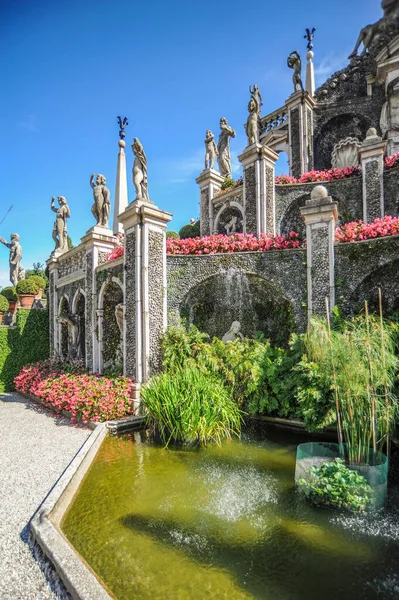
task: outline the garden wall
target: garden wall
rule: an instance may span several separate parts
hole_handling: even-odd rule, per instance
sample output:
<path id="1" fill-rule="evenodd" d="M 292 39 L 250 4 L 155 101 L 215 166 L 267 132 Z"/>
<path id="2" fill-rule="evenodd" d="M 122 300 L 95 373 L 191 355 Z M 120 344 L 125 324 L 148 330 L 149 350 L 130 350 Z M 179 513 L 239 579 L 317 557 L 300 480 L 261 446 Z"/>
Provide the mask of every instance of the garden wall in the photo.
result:
<path id="1" fill-rule="evenodd" d="M 47 310 L 37 310 L 19 309 L 16 316 L 16 325 L 13 327 L 8 327 L 0 326 L 0 392 L 8 391 L 13 389 L 13 382 L 14 378 L 19 372 L 24 365 L 41 360 L 46 360 L 49 356 L 49 316 Z"/>

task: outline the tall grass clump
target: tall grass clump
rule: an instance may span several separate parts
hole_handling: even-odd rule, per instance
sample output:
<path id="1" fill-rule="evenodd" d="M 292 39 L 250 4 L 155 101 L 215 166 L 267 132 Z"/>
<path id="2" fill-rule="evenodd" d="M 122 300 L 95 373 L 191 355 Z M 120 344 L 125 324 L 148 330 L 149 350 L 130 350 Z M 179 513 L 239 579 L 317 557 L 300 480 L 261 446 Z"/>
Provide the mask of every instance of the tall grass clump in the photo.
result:
<path id="1" fill-rule="evenodd" d="M 331 328 L 329 319 L 314 317 L 304 339 L 305 350 L 308 358 L 318 364 L 319 368 L 330 378 L 335 400 L 339 443 L 346 442 L 350 462 L 369 464 L 371 451 L 382 450 L 385 444 L 388 448 L 390 434 L 394 426 L 398 411 L 398 400 L 392 392 L 399 362 L 395 352 L 395 331 L 393 326 L 383 321 L 382 316 L 369 315 L 365 302 L 365 314 L 341 323 L 339 330 Z"/>
<path id="2" fill-rule="evenodd" d="M 241 434 L 241 411 L 233 400 L 230 391 L 213 377 L 204 375 L 199 369 L 191 367 L 178 367 L 171 373 L 164 372 L 152 379 L 150 383 L 142 389 L 142 401 L 151 426 L 158 433 L 166 447 L 171 442 L 177 443 L 206 445 L 209 441 L 213 441 L 219 444 L 223 438 Z"/>

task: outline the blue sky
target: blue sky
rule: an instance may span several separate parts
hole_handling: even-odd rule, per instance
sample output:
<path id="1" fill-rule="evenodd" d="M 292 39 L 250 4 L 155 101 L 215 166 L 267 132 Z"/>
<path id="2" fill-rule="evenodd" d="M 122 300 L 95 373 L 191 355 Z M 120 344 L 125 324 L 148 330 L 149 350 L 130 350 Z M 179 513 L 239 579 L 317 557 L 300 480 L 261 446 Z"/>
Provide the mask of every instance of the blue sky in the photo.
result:
<path id="1" fill-rule="evenodd" d="M 263 115 L 279 107 L 292 92 L 291 72 L 286 66 L 287 57 L 294 48 L 300 52 L 305 63 L 306 42 L 303 38 L 305 27 L 316 27 L 314 58 L 318 85 L 334 71 L 344 66 L 361 27 L 378 19 L 382 14 L 379 0 L 349 0 L 294 2 L 262 2 L 250 3 L 222 0 L 213 3 L 151 0 L 138 2 L 130 0 L 0 0 L 0 72 L 2 93 L 0 99 L 1 163 L 0 221 L 10 205 L 14 207 L 0 228 L 0 235 L 7 238 L 14 231 L 20 233 L 24 253 L 23 266 L 30 269 L 33 262 L 44 262 L 54 247 L 51 235 L 54 214 L 50 210 L 51 196 L 65 195 L 71 210 L 69 232 L 75 244 L 94 223 L 91 213 L 92 197 L 89 181 L 92 172 L 104 174 L 113 199 L 118 145 L 117 115 L 128 116 L 129 125 L 126 131 L 129 200 L 135 196 L 131 180 L 132 156 L 130 146 L 135 135 L 141 140 L 147 154 L 150 198 L 161 208 L 174 214 L 170 229 L 177 230 L 191 218 L 199 217 L 198 192 L 195 179 L 203 168 L 205 131 L 209 128 L 218 136 L 220 116 L 225 116 L 238 133 L 231 146 L 235 178 L 241 175 L 236 158 L 247 144 L 242 123 L 246 121 L 249 84 L 258 83 L 263 97 Z M 8 250 L 0 246 L 0 285 L 8 285 Z"/>

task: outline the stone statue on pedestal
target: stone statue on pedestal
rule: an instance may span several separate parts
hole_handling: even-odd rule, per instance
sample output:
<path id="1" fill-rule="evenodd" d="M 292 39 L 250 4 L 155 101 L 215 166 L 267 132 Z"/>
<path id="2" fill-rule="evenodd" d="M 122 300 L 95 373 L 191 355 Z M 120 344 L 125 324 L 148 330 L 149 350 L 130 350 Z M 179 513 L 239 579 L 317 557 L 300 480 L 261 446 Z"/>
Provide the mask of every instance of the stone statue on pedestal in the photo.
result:
<path id="1" fill-rule="evenodd" d="M 206 152 L 205 157 L 205 169 L 214 169 L 214 165 L 215 159 L 218 155 L 218 150 L 215 143 L 214 139 L 214 135 L 211 130 L 207 130 L 205 140 L 205 148 Z"/>
<path id="2" fill-rule="evenodd" d="M 54 206 L 55 197 L 52 197 L 51 204 L 51 210 L 56 213 L 56 218 L 53 229 L 52 236 L 56 244 L 56 247 L 52 254 L 60 254 L 68 251 L 67 220 L 70 216 L 70 210 L 64 196 L 58 196 L 59 209 Z"/>
<path id="3" fill-rule="evenodd" d="M 237 223 L 238 217 L 234 215 L 233 215 L 230 220 L 225 226 L 226 234 L 228 235 L 236 233 L 237 227 Z"/>
<path id="4" fill-rule="evenodd" d="M 19 243 L 20 237 L 16 232 L 10 235 L 11 243 L 8 243 L 4 238 L 0 237 L 0 242 L 6 246 L 10 251 L 9 259 L 10 275 L 10 280 L 14 288 L 20 280 L 24 279 L 24 271 L 20 264 L 22 257 L 22 248 Z"/>
<path id="5" fill-rule="evenodd" d="M 220 173 L 224 178 L 231 178 L 231 165 L 230 150 L 229 145 L 230 137 L 235 137 L 236 133 L 234 129 L 229 126 L 226 118 L 222 117 L 220 120 L 220 127 L 221 131 L 219 135 L 217 150 L 218 150 L 218 161 Z"/>
<path id="6" fill-rule="evenodd" d="M 93 215 L 97 221 L 97 225 L 108 227 L 108 221 L 111 207 L 110 200 L 110 191 L 105 187 L 106 179 L 103 175 L 99 174 L 96 176 L 92 174 L 90 180 L 90 185 L 93 189 L 94 203 L 91 210 Z M 96 177 L 96 185 L 93 184 L 95 178 Z"/>
<path id="7" fill-rule="evenodd" d="M 386 101 L 383 106 L 380 118 L 380 125 L 383 137 L 390 131 L 399 131 L 399 77 L 397 77 L 388 84 L 386 92 Z"/>
<path id="8" fill-rule="evenodd" d="M 384 13 L 384 17 L 375 23 L 368 25 L 361 30 L 355 45 L 354 49 L 348 58 L 351 59 L 357 56 L 357 52 L 362 42 L 363 44 L 363 49 L 361 56 L 365 55 L 378 35 L 386 33 L 392 25 L 395 25 L 399 10 L 399 0 L 382 0 L 381 7 Z"/>
<path id="9" fill-rule="evenodd" d="M 254 88 L 248 87 L 251 94 L 251 98 L 248 107 L 249 115 L 245 127 L 246 132 L 248 140 L 248 145 L 251 145 L 255 143 L 259 143 L 259 137 L 260 117 L 261 107 L 263 103 L 262 98 L 257 85 L 255 83 L 253 87 Z"/>
<path id="10" fill-rule="evenodd" d="M 294 70 L 293 77 L 294 90 L 295 92 L 299 91 L 303 91 L 303 85 L 301 77 L 301 59 L 299 54 L 297 51 L 293 51 L 287 59 L 287 63 L 288 67 Z"/>
<path id="11" fill-rule="evenodd" d="M 241 341 L 245 340 L 243 335 L 240 331 L 241 327 L 241 325 L 239 321 L 234 321 L 231 326 L 228 332 L 222 337 L 222 341 L 226 343 L 227 342 L 232 342 L 236 340 L 236 339 L 240 339 Z"/>
<path id="12" fill-rule="evenodd" d="M 57 320 L 62 324 L 67 325 L 68 331 L 68 354 L 67 358 L 69 362 L 70 361 L 82 358 L 81 343 L 81 334 L 80 319 L 79 315 L 75 315 L 61 314 Z"/>
<path id="13" fill-rule="evenodd" d="M 137 195 L 136 199 L 139 199 L 149 201 L 148 191 L 147 168 L 147 159 L 143 147 L 138 138 L 134 138 L 134 141 L 132 145 L 132 150 L 135 156 L 133 168 L 133 181 Z"/>

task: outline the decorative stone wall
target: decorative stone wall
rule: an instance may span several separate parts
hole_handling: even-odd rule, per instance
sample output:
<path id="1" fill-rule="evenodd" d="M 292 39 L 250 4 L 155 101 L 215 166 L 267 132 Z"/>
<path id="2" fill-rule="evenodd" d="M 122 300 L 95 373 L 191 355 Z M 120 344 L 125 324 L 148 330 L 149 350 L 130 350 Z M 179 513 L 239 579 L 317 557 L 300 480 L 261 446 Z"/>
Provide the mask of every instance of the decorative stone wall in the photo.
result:
<path id="1" fill-rule="evenodd" d="M 275 230 L 275 197 L 274 168 L 270 166 L 265 163 L 266 199 L 266 231 L 269 233 L 273 233 Z"/>
<path id="2" fill-rule="evenodd" d="M 376 218 L 381 216 L 381 194 L 380 175 L 379 160 L 367 162 L 365 166 L 365 183 L 367 190 L 367 222 L 371 222 Z"/>
<path id="3" fill-rule="evenodd" d="M 121 336 L 115 314 L 115 307 L 119 304 L 123 304 L 124 301 L 122 288 L 117 283 L 110 281 L 106 286 L 104 292 L 102 323 L 102 360 L 104 369 L 110 368 L 113 369 L 119 367 L 122 375 L 123 365 L 123 350 L 121 347 Z"/>
<path id="4" fill-rule="evenodd" d="M 125 288 L 130 291 L 125 300 L 125 366 L 124 368 L 126 376 L 135 377 L 136 372 L 137 348 L 136 338 L 137 334 L 136 327 L 136 303 L 137 299 L 136 276 L 136 265 L 135 261 L 136 255 L 136 230 L 134 229 L 125 236 Z"/>
<path id="5" fill-rule="evenodd" d="M 227 322 L 224 312 L 228 313 L 228 320 L 239 313 L 240 305 L 247 310 L 248 329 L 254 334 L 259 325 L 269 337 L 278 338 L 280 329 L 285 332 L 293 327 L 302 332 L 306 327 L 306 252 L 303 248 L 297 250 L 273 251 L 263 253 L 254 252 L 201 256 L 167 256 L 168 318 L 168 325 L 178 325 L 182 316 L 192 320 L 201 324 L 201 313 L 205 323 L 214 329 L 206 333 L 221 333 Z M 269 320 L 268 310 L 272 312 L 273 318 Z M 201 303 L 206 305 L 201 309 Z"/>
<path id="6" fill-rule="evenodd" d="M 200 226 L 201 236 L 209 235 L 213 232 L 210 231 L 209 212 L 209 187 L 203 187 L 200 192 L 200 211 L 201 217 Z"/>
<path id="7" fill-rule="evenodd" d="M 90 368 L 93 363 L 93 334 L 94 312 L 96 308 L 93 302 L 94 294 L 95 290 L 93 290 L 93 255 L 91 250 L 86 255 L 85 283 L 86 299 L 86 321 L 85 325 L 86 341 L 86 363 Z"/>
<path id="8" fill-rule="evenodd" d="M 384 194 L 385 214 L 395 216 L 399 215 L 399 167 L 391 169 L 384 171 L 383 179 L 384 183 Z"/>
<path id="9" fill-rule="evenodd" d="M 160 344 L 159 342 L 164 330 L 163 321 L 163 288 L 162 284 L 164 276 L 163 260 L 164 248 L 164 233 L 151 230 L 149 232 L 149 244 L 148 248 L 149 256 L 149 322 L 150 350 L 150 374 L 155 373 L 160 371 L 162 366 L 162 360 Z"/>
<path id="10" fill-rule="evenodd" d="M 290 128 L 291 134 L 290 138 L 291 144 L 291 174 L 298 179 L 301 175 L 301 151 L 300 128 L 299 130 L 300 122 L 300 108 L 295 108 L 290 111 Z"/>
<path id="11" fill-rule="evenodd" d="M 244 184 L 245 188 L 244 195 L 244 202 L 246 218 L 246 232 L 256 234 L 257 228 L 257 224 L 256 207 L 255 203 L 251 203 L 247 205 L 246 198 L 256 198 L 256 180 L 255 165 L 252 165 L 245 168 L 244 175 Z"/>
<path id="12" fill-rule="evenodd" d="M 66 277 L 64 276 L 70 275 L 78 271 L 84 271 L 85 267 L 85 250 L 81 248 L 77 247 L 67 253 L 63 256 L 61 255 L 58 259 L 58 274 L 59 278 Z"/>

